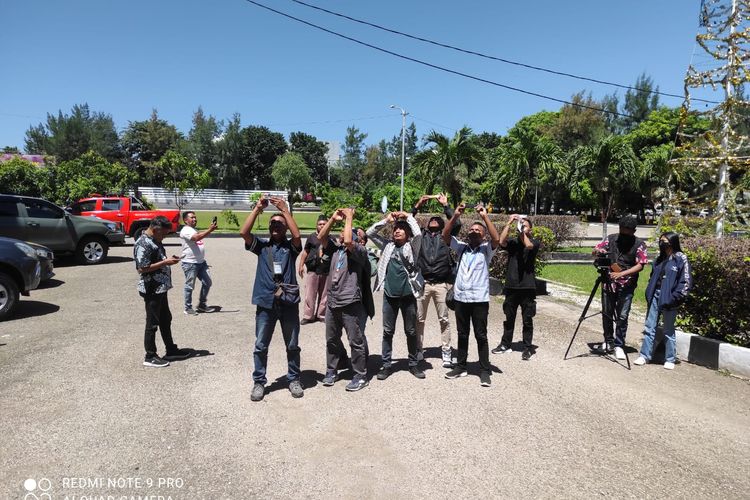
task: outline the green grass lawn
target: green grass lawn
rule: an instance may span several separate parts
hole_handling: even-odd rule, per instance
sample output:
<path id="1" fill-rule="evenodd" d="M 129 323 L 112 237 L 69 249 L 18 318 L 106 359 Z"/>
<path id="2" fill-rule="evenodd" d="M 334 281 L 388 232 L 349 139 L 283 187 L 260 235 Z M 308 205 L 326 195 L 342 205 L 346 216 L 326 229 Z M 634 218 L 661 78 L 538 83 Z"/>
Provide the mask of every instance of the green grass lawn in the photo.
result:
<path id="1" fill-rule="evenodd" d="M 198 221 L 198 228 L 206 228 L 210 223 L 213 217 L 216 216 L 218 220 L 218 227 L 217 232 L 237 232 L 250 213 L 249 211 L 234 211 L 240 225 L 238 226 L 231 224 L 222 216 L 221 211 L 215 210 L 195 210 Z M 305 234 L 315 230 L 317 219 L 319 213 L 315 212 L 294 212 L 294 218 L 304 236 Z M 267 231 L 269 218 L 276 212 L 265 212 L 257 219 L 255 229 L 261 228 Z"/>
<path id="2" fill-rule="evenodd" d="M 593 247 L 589 246 L 566 246 L 564 247 L 560 247 L 554 251 L 556 252 L 569 253 L 582 253 L 589 254 L 593 251 Z"/>
<path id="3" fill-rule="evenodd" d="M 544 267 L 539 277 L 545 279 L 572 286 L 577 288 L 581 294 L 586 295 L 590 293 L 598 275 L 595 267 L 590 264 L 586 265 L 572 264 L 549 264 Z M 645 289 L 648 279 L 648 271 L 645 270 L 640 273 L 638 285 L 634 293 L 633 306 L 638 308 L 644 312 L 646 308 Z"/>

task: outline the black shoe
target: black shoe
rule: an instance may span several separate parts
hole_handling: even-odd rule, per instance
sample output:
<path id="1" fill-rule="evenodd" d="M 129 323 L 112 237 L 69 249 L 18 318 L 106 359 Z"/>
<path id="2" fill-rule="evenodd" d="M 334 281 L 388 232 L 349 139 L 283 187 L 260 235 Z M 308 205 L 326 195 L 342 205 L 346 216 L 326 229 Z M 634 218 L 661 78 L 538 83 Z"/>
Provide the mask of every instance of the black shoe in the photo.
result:
<path id="1" fill-rule="evenodd" d="M 186 359 L 193 355 L 194 351 L 193 349 L 185 348 L 177 348 L 176 345 L 174 349 L 169 349 L 164 357 L 165 360 L 172 361 L 177 361 Z"/>
<path id="2" fill-rule="evenodd" d="M 333 372 L 329 371 L 330 372 L 327 372 L 322 382 L 323 387 L 324 386 L 329 386 L 327 387 L 333 386 L 338 379 L 339 379 L 338 375 L 334 370 Z"/>
<path id="3" fill-rule="evenodd" d="M 196 309 L 197 314 L 198 313 L 212 313 L 216 311 L 216 308 L 213 306 L 199 305 Z"/>
<path id="4" fill-rule="evenodd" d="M 529 360 L 533 354 L 533 352 L 529 349 L 525 349 L 522 354 L 522 360 Z"/>
<path id="5" fill-rule="evenodd" d="M 480 374 L 480 382 L 481 386 L 486 387 L 490 387 L 491 385 L 491 379 L 490 372 L 486 371 L 482 371 Z"/>
<path id="6" fill-rule="evenodd" d="M 392 370 L 390 366 L 385 366 L 380 369 L 380 370 L 377 375 L 377 379 L 380 380 L 385 380 L 392 374 Z"/>
<path id="7" fill-rule="evenodd" d="M 453 369 L 446 372 L 445 377 L 447 379 L 453 379 L 467 376 L 468 372 L 467 372 L 466 368 L 461 367 L 456 365 Z"/>
<path id="8" fill-rule="evenodd" d="M 300 322 L 301 325 L 304 325 L 313 323 L 317 320 L 313 319 L 302 319 Z"/>
<path id="9" fill-rule="evenodd" d="M 498 346 L 490 351 L 494 354 L 503 354 L 511 351 L 511 347 L 500 344 Z"/>
<path id="10" fill-rule="evenodd" d="M 363 376 L 356 375 L 349 383 L 346 387 L 346 391 L 350 392 L 354 392 L 358 391 L 362 389 L 368 385 L 367 379 Z"/>
<path id="11" fill-rule="evenodd" d="M 146 357 L 143 362 L 143 365 L 149 367 L 157 367 L 155 368 L 165 367 L 169 366 L 169 362 L 157 356 L 152 356 L 150 357 Z"/>
<path id="12" fill-rule="evenodd" d="M 426 377 L 425 373 L 417 366 L 413 366 L 409 368 L 409 372 L 414 376 L 419 379 L 425 379 Z"/>
<path id="13" fill-rule="evenodd" d="M 592 347 L 591 352 L 598 354 L 612 354 L 614 351 L 614 343 L 606 341 Z"/>

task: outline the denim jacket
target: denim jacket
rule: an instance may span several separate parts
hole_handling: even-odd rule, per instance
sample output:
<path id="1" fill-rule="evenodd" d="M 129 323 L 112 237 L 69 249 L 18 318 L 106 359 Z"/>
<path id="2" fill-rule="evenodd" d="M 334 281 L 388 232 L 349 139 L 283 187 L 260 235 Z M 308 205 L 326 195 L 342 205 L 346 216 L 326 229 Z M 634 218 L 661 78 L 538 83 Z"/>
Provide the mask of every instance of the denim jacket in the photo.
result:
<path id="1" fill-rule="evenodd" d="M 659 301 L 658 305 L 660 309 L 675 309 L 686 299 L 693 283 L 689 263 L 686 255 L 681 252 L 676 252 L 660 263 L 653 262 L 651 275 L 646 290 L 646 298 L 649 306 L 654 297 L 658 280 L 661 275 L 665 275 L 661 284 Z"/>

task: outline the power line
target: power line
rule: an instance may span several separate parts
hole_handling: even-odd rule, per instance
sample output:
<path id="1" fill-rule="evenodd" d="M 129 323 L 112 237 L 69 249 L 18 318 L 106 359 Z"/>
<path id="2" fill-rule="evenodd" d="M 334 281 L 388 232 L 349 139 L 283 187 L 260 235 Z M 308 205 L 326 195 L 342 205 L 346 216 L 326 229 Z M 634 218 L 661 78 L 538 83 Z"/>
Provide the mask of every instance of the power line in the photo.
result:
<path id="1" fill-rule="evenodd" d="M 260 3 L 254 0 L 245 0 L 246 2 L 282 16 L 333 35 L 390 55 L 438 70 L 498 87 L 555 102 L 581 108 L 593 110 L 599 112 L 621 117 L 636 119 L 632 116 L 627 114 L 569 101 L 522 89 L 454 70 L 418 59 L 395 52 L 334 31 L 275 9 Z"/>
<path id="2" fill-rule="evenodd" d="M 597 83 L 640 92 L 648 93 L 677 98 L 684 99 L 684 95 L 680 95 L 635 87 L 583 76 L 573 74 L 502 58 L 471 50 L 466 49 L 410 34 L 359 19 L 298 0 L 290 0 L 293 2 L 301 5 L 361 24 L 394 34 L 463 53 L 508 64 L 575 79 Z M 693 100 L 717 104 L 718 102 L 714 101 L 699 99 Z"/>

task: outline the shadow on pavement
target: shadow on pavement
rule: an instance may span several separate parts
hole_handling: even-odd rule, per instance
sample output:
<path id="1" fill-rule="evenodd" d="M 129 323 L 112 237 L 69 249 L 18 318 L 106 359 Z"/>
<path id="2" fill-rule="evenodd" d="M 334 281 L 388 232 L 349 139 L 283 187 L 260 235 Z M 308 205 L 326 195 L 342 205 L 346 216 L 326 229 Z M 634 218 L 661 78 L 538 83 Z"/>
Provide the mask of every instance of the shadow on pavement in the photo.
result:
<path id="1" fill-rule="evenodd" d="M 59 280 L 52 278 L 42 282 L 37 288 L 38 289 L 48 289 L 58 287 L 66 282 Z"/>
<path id="2" fill-rule="evenodd" d="M 84 267 L 85 265 L 80 263 L 72 256 L 63 256 L 56 258 L 54 264 L 55 268 L 60 268 L 78 266 Z M 93 265 L 92 267 L 96 267 L 109 264 L 113 264 L 133 261 L 133 257 L 116 256 L 112 256 L 108 255 L 106 259 L 100 264 Z"/>
<path id="3" fill-rule="evenodd" d="M 306 390 L 317 386 L 319 381 L 322 381 L 324 375 L 312 370 L 303 370 L 300 375 L 300 380 L 304 389 Z M 269 394 L 275 391 L 282 390 L 288 390 L 289 383 L 285 374 L 279 377 L 271 384 L 266 389 L 266 394 Z"/>
<path id="4" fill-rule="evenodd" d="M 14 315 L 6 320 L 5 323 L 7 323 L 27 318 L 41 316 L 54 313 L 60 310 L 60 306 L 50 303 L 31 300 L 21 300 L 19 303 Z"/>

